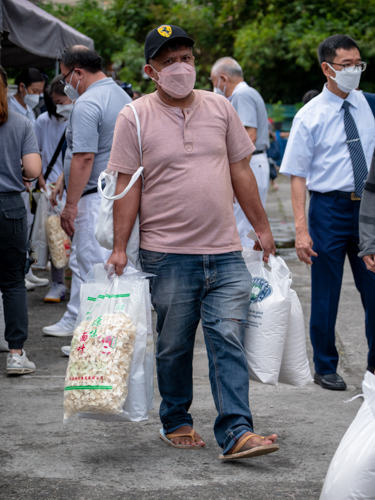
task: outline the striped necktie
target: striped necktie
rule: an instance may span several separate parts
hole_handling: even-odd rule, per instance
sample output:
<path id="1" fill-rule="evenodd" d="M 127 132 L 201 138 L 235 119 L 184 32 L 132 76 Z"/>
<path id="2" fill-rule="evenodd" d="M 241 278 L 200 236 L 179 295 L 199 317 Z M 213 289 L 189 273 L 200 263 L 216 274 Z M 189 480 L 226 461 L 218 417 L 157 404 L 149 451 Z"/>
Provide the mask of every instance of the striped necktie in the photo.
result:
<path id="1" fill-rule="evenodd" d="M 364 153 L 356 124 L 349 110 L 350 103 L 347 101 L 343 101 L 342 107 L 344 110 L 344 124 L 347 137 L 347 143 L 352 163 L 353 171 L 354 175 L 355 193 L 358 197 L 361 197 L 368 174 L 368 169 Z"/>

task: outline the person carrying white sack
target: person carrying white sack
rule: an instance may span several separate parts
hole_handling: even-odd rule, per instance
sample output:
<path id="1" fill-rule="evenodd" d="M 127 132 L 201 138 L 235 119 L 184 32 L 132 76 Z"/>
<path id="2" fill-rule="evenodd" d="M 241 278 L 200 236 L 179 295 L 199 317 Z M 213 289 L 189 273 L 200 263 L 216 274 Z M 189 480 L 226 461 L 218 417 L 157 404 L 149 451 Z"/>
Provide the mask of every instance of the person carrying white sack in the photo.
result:
<path id="1" fill-rule="evenodd" d="M 238 114 L 250 138 L 255 145 L 256 149 L 247 159 L 256 179 L 260 197 L 263 207 L 265 207 L 270 177 L 270 168 L 267 153 L 269 146 L 268 118 L 265 104 L 260 94 L 244 81 L 242 68 L 237 61 L 230 57 L 224 57 L 217 60 L 211 69 L 211 78 L 215 93 L 222 95 L 228 99 Z M 253 228 L 237 200 L 234 201 L 234 211 L 236 222 L 242 245 L 249 248 L 253 247 L 254 243 L 247 235 Z"/>
<path id="2" fill-rule="evenodd" d="M 73 237 L 69 266 L 72 272 L 72 282 L 70 298 L 66 312 L 60 321 L 53 325 L 42 328 L 45 334 L 59 337 L 72 335 L 80 304 L 80 286 L 94 264 L 107 262 L 110 252 L 100 246 L 95 237 L 95 233 L 101 197 L 97 190 L 97 183 L 100 173 L 106 169 L 111 150 L 115 123 L 119 112 L 131 99 L 114 81 L 102 72 L 102 59 L 98 53 L 83 46 L 75 46 L 64 49 L 59 63 L 65 84 L 64 91 L 71 100 L 75 102 L 69 118 L 66 135 L 67 147 L 64 163 L 64 175 L 58 179 L 51 200 L 56 206 L 56 196 L 62 197 L 65 182 L 67 189 L 66 205 L 61 215 L 61 225 L 68 236 Z"/>
<path id="3" fill-rule="evenodd" d="M 118 172 L 116 194 L 122 193 L 140 166 L 141 158 L 135 117 L 139 116 L 144 174 L 144 191 L 140 178 L 122 199 L 113 204 L 114 240 L 113 252 L 108 262 L 114 265 L 120 277 L 128 261 L 126 252 L 129 239 L 140 207 L 140 258 L 143 271 L 153 275 L 150 279 L 153 306 L 157 314 L 158 337 L 156 358 L 159 390 L 162 397 L 160 416 L 163 426 L 159 433 L 161 439 L 170 446 L 182 449 L 202 449 L 206 443 L 193 428 L 193 420 L 189 410 L 193 397 L 192 361 L 196 330 L 200 319 L 204 331 L 209 362 L 211 389 L 218 414 L 214 426 L 216 440 L 223 451 L 219 458 L 227 460 L 257 456 L 278 451 L 276 433 L 263 437 L 255 434 L 249 404 L 249 377 L 243 343 L 251 294 L 251 278 L 241 254 L 242 249 L 233 212 L 233 190 L 246 213 L 256 227 L 265 249 L 265 260 L 276 250 L 266 215 L 260 201 L 256 181 L 246 158 L 255 149 L 237 114 L 227 99 L 209 92 L 194 89 L 196 74 L 192 47 L 194 42 L 181 27 L 163 25 L 147 34 L 145 46 L 145 73 L 155 81 L 157 91 L 133 102 L 136 116 L 128 106 L 121 111 L 117 121 L 108 169 Z"/>

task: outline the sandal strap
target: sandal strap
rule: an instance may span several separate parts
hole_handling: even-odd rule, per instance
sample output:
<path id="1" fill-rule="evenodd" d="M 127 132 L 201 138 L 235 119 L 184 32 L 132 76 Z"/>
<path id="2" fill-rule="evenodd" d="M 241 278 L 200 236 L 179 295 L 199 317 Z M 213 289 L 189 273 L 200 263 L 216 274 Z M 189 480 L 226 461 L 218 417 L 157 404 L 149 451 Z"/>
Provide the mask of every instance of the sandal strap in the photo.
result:
<path id="1" fill-rule="evenodd" d="M 189 437 L 192 439 L 194 439 L 195 433 L 196 432 L 193 428 L 192 431 L 189 433 L 180 433 L 175 434 L 173 433 L 166 435 L 166 438 L 169 439 L 179 437 Z"/>
<path id="2" fill-rule="evenodd" d="M 238 444 L 236 446 L 231 454 L 235 454 L 245 445 L 247 441 L 253 437 L 259 437 L 263 439 L 264 439 L 264 437 L 256 434 L 252 434 L 250 435 L 245 437 L 239 440 Z"/>

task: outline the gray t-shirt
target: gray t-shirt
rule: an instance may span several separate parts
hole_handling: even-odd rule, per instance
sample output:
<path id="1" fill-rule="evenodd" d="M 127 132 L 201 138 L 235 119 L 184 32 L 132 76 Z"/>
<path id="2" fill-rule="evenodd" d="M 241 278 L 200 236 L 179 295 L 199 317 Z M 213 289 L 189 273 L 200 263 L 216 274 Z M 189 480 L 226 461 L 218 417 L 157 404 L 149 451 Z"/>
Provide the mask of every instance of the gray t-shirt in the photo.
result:
<path id="1" fill-rule="evenodd" d="M 94 153 L 95 157 L 90 178 L 85 188 L 84 192 L 97 187 L 98 178 L 101 172 L 107 168 L 112 145 L 114 129 L 118 114 L 127 103 L 132 102 L 128 94 L 114 82 L 113 78 L 105 78 L 94 83 L 78 98 L 74 105 L 69 118 L 66 134 L 67 148 L 64 163 L 64 176 L 66 185 L 68 186 L 71 160 L 74 153 Z"/>
<path id="2" fill-rule="evenodd" d="M 22 181 L 21 162 L 22 157 L 31 153 L 39 153 L 39 149 L 37 139 L 32 124 L 28 118 L 10 109 L 9 108 L 7 121 L 0 128 L 0 192 L 24 192 L 26 188 Z"/>
<path id="3" fill-rule="evenodd" d="M 252 127 L 257 129 L 257 139 L 255 145 L 257 150 L 263 151 L 269 148 L 268 116 L 265 104 L 260 94 L 255 89 L 251 87 L 245 82 L 240 82 L 235 88 L 232 95 L 229 99 L 237 112 L 242 122 L 245 127 Z"/>

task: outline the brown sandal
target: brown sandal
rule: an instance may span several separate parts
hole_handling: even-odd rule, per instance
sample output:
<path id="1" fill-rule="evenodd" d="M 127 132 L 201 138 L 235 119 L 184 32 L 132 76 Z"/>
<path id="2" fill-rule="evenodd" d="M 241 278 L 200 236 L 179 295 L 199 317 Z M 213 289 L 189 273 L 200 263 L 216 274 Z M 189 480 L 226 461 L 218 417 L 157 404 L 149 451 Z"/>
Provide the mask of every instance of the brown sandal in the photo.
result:
<path id="1" fill-rule="evenodd" d="M 170 438 L 181 437 L 189 437 L 193 440 L 196 432 L 193 428 L 190 433 L 171 433 L 166 435 L 164 429 L 162 429 L 164 428 L 160 429 L 159 434 L 162 440 L 171 446 L 176 448 L 185 449 L 201 449 L 205 447 L 201 445 L 188 445 L 176 444 L 171 441 Z"/>
<path id="2" fill-rule="evenodd" d="M 238 444 L 234 449 L 232 453 L 228 453 L 224 455 L 220 455 L 218 459 L 227 460 L 246 458 L 252 457 L 269 454 L 275 452 L 279 450 L 279 445 L 276 444 L 259 446 L 246 450 L 242 452 L 239 451 L 246 443 L 249 439 L 255 436 L 260 437 L 264 439 L 264 437 L 256 434 L 252 434 L 239 440 Z"/>

